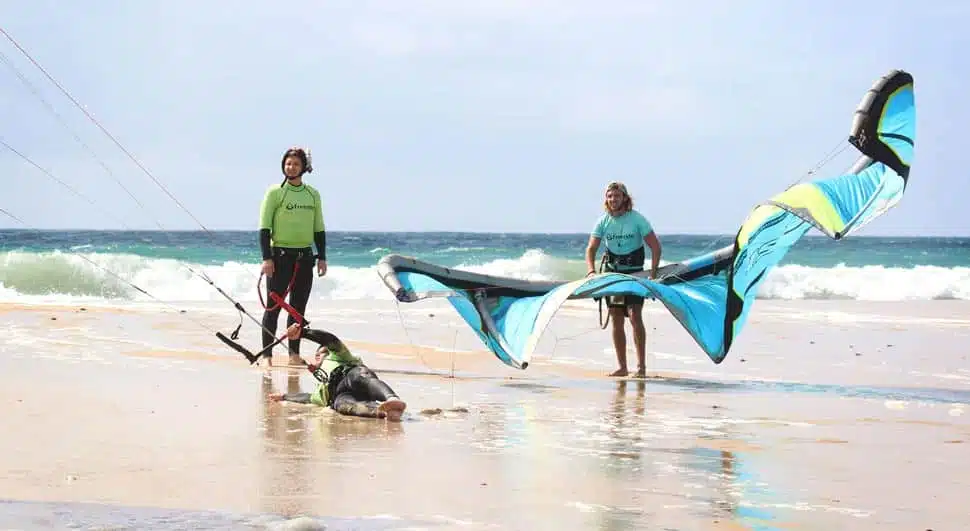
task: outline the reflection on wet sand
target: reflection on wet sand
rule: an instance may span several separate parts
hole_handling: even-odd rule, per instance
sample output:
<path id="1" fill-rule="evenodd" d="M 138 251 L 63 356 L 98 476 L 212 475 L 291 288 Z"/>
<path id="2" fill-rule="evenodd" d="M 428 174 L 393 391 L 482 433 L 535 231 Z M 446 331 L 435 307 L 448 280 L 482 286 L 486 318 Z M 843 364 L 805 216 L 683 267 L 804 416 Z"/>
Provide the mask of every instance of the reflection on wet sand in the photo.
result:
<path id="1" fill-rule="evenodd" d="M 314 492 L 313 478 L 309 477 L 307 462 L 311 456 L 307 446 L 307 415 L 287 408 L 283 405 L 264 400 L 269 394 L 277 391 L 273 384 L 273 372 L 267 372 L 262 375 L 260 390 L 263 405 L 262 430 L 264 434 L 262 458 L 260 464 L 260 509 L 267 512 L 291 515 L 312 512 L 312 502 L 306 498 Z M 300 393 L 300 373 L 296 371 L 286 371 L 286 393 Z"/>
<path id="2" fill-rule="evenodd" d="M 626 482 L 641 482 L 647 474 L 646 468 L 650 465 L 644 462 L 644 450 L 647 444 L 642 429 L 646 413 L 646 380 L 629 381 L 624 379 L 617 382 L 611 406 L 604 417 L 608 439 L 605 445 L 607 453 L 603 465 L 605 469 L 605 477 L 611 480 L 606 482 L 610 500 L 622 500 L 631 486 Z M 647 507 L 614 507 L 601 511 L 597 528 L 608 531 L 629 529 L 631 522 L 641 520 L 646 513 Z M 628 392 L 631 385 L 635 388 L 633 396 L 629 397 Z M 615 481 L 621 479 L 627 481 Z"/>
<path id="3" fill-rule="evenodd" d="M 608 500 L 615 502 L 599 507 L 598 529 L 628 529 L 632 523 L 660 525 L 659 518 L 669 518 L 671 512 L 688 512 L 692 521 L 700 518 L 710 522 L 716 528 L 748 528 L 759 520 L 772 519 L 770 514 L 740 507 L 745 497 L 759 494 L 745 484 L 751 479 L 743 477 L 739 470 L 743 455 L 732 448 L 751 448 L 731 432 L 732 424 L 720 408 L 704 408 L 685 418 L 671 418 L 668 409 L 659 403 L 652 411 L 648 408 L 647 381 L 617 381 L 611 406 L 604 417 L 606 438 L 602 445 L 603 460 L 597 468 L 604 472 Z M 631 498 L 634 503 L 620 506 L 615 503 Z"/>
<path id="4" fill-rule="evenodd" d="M 286 376 L 286 391 L 275 389 L 272 372 L 264 373 L 261 382 L 260 391 L 263 402 L 263 458 L 260 464 L 261 475 L 260 509 L 267 512 L 289 516 L 304 514 L 319 514 L 328 507 L 321 502 L 340 480 L 335 475 L 337 469 L 356 466 L 359 461 L 359 441 L 403 434 L 403 423 L 377 419 L 350 417 L 338 414 L 330 409 L 309 405 L 270 401 L 265 399 L 272 392 L 298 393 L 311 391 L 317 382 L 307 382 L 301 388 L 301 377 L 306 373 L 302 370 L 288 370 Z"/>
<path id="5" fill-rule="evenodd" d="M 629 463 L 623 462 L 631 459 L 639 460 L 643 457 L 642 450 L 645 440 L 639 428 L 643 423 L 646 411 L 646 381 L 642 380 L 631 382 L 626 380 L 620 380 L 617 384 L 610 413 L 607 418 L 612 445 L 612 450 L 607 461 L 613 470 L 622 470 L 628 468 Z M 627 403 L 629 399 L 627 395 L 628 387 L 632 382 L 636 390 L 632 400 L 632 407 L 628 408 Z"/>
<path id="6" fill-rule="evenodd" d="M 509 489 L 526 499 L 545 524 L 565 506 L 575 510 L 573 524 L 584 523 L 580 528 L 613 529 L 677 526 L 677 522 L 707 521 L 713 529 L 741 529 L 772 517 L 743 506 L 757 503 L 765 494 L 750 487 L 752 463 L 742 463 L 748 449 L 757 450 L 736 431 L 739 424 L 722 408 L 713 408 L 681 393 L 670 394 L 644 380 L 618 380 L 604 408 L 602 391 L 579 392 L 572 390 L 566 393 L 547 386 L 503 385 L 502 402 L 479 404 L 476 424 L 467 433 L 480 458 L 492 463 L 490 486 L 500 490 Z M 513 521 L 524 526 L 528 518 Z"/>

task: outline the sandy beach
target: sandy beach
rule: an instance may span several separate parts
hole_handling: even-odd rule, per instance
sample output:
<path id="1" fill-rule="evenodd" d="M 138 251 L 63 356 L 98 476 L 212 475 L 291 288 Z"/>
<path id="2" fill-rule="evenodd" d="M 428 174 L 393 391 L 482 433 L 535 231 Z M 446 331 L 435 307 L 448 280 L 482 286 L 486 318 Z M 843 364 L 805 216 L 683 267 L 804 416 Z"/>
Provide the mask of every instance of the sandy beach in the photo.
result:
<path id="1" fill-rule="evenodd" d="M 344 417 L 316 407 L 265 402 L 268 391 L 312 390 L 313 379 L 304 369 L 253 367 L 218 341 L 210 330 L 233 331 L 239 315 L 228 305 L 193 303 L 182 313 L 155 306 L 39 305 L 5 304 L 0 309 L 5 334 L 0 344 L 5 431 L 0 443 L 0 529 L 316 529 L 725 529 L 949 530 L 970 527 L 964 494 L 970 489 L 970 302 L 758 301 L 748 325 L 726 361 L 715 366 L 657 303 L 647 313 L 650 377 L 646 380 L 606 378 L 615 363 L 607 331 L 599 329 L 594 305 L 569 305 L 556 316 L 539 345 L 539 354 L 525 372 L 507 368 L 482 348 L 473 334 L 442 302 L 332 301 L 310 305 L 311 324 L 338 333 L 409 403 L 402 423 Z M 259 330 L 244 320 L 241 339 L 255 348 Z M 285 364 L 284 350 L 277 350 L 276 364 Z"/>

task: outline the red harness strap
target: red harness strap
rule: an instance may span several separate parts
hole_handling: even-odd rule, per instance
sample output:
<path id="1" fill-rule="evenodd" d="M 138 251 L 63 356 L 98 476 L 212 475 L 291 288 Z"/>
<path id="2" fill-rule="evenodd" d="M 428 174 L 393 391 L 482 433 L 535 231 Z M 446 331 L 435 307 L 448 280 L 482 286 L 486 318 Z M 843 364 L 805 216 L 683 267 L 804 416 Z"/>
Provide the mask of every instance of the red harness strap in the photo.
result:
<path id="1" fill-rule="evenodd" d="M 238 334 L 241 323 L 232 334 L 230 339 L 220 332 L 216 332 L 216 336 L 227 345 L 245 356 L 248 361 L 252 364 L 258 362 L 263 353 L 269 349 L 280 343 L 288 337 L 286 331 L 270 345 L 258 353 L 260 354 L 254 354 L 234 340 L 238 339 Z M 302 314 L 284 300 L 284 298 L 289 292 L 293 284 L 292 278 L 290 284 L 282 296 L 274 292 L 270 292 L 269 296 L 276 304 L 273 309 L 279 307 L 287 311 L 301 327 L 310 323 L 304 319 Z M 260 300 L 264 308 L 266 307 L 260 290 Z M 295 278 L 298 265 L 295 265 L 293 278 Z M 308 364 L 307 369 L 313 372 Z"/>
<path id="2" fill-rule="evenodd" d="M 262 280 L 265 275 L 262 272 L 257 283 L 257 291 L 261 305 L 266 310 L 271 311 L 275 310 L 280 306 L 267 307 L 267 306 L 263 297 L 261 283 L 262 285 Z M 286 289 L 282 295 L 283 298 L 287 297 L 292 289 L 299 269 L 299 261 L 295 261 L 294 268 L 290 280 Z M 269 297 L 275 300 L 277 299 L 273 296 L 278 294 L 271 292 Z"/>
<path id="3" fill-rule="evenodd" d="M 270 297 L 291 316 L 295 319 L 296 323 L 303 327 L 308 323 L 300 313 L 283 299 L 282 297 L 274 292 L 270 292 Z M 305 368 L 316 376 L 315 367 L 308 363 Z M 277 343 L 281 342 L 286 336 L 286 332 L 277 340 Z"/>
<path id="4" fill-rule="evenodd" d="M 285 310 L 288 314 L 294 318 L 296 322 L 302 326 L 304 323 L 304 318 L 297 310 L 284 300 L 284 297 L 274 292 L 270 292 L 269 296 L 280 307 Z"/>
<path id="5" fill-rule="evenodd" d="M 270 292 L 269 297 L 280 307 L 287 311 L 288 314 L 293 317 L 297 324 L 298 324 L 302 327 L 306 324 L 302 315 L 294 308 L 284 300 L 282 296 L 274 292 Z M 287 331 L 284 331 L 282 335 L 279 337 L 269 346 L 263 349 L 259 355 L 278 344 L 287 338 Z"/>

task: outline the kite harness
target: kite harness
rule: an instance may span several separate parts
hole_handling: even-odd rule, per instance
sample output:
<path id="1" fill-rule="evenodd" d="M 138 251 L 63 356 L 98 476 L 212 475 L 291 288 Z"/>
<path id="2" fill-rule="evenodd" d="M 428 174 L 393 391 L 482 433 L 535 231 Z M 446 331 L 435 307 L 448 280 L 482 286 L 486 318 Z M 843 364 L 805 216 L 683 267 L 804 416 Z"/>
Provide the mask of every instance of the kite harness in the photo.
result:
<path id="1" fill-rule="evenodd" d="M 619 255 L 612 252 L 607 249 L 602 256 L 599 265 L 599 271 L 596 273 L 611 272 L 626 272 L 642 270 L 645 260 L 645 250 L 642 246 L 625 255 Z M 598 305 L 599 321 L 601 329 L 605 329 L 609 322 L 610 316 L 609 311 L 604 322 L 602 309 L 603 303 L 603 297 L 594 298 Z M 606 298 L 612 298 L 615 296 L 609 296 Z"/>

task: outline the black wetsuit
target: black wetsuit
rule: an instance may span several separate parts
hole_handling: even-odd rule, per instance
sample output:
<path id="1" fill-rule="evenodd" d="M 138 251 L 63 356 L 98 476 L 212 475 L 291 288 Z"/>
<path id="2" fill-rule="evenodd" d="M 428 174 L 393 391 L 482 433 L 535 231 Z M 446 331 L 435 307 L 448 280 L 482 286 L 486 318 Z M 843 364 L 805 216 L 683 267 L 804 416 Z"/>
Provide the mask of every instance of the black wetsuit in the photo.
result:
<path id="1" fill-rule="evenodd" d="M 283 400 L 301 403 L 312 403 L 323 406 L 329 406 L 341 414 L 368 417 L 378 417 L 378 404 L 397 396 L 395 392 L 358 358 L 352 355 L 344 344 L 332 333 L 305 327 L 302 331 L 302 337 L 327 347 L 329 353 L 312 373 L 321 383 L 313 393 L 291 393 L 283 396 Z"/>
<path id="2" fill-rule="evenodd" d="M 266 253 L 273 259 L 275 273 L 271 277 L 267 277 L 265 288 L 266 305 L 271 310 L 265 310 L 262 319 L 262 341 L 263 349 L 274 343 L 281 309 L 269 296 L 271 291 L 283 296 L 292 279 L 293 283 L 287 302 L 302 316 L 305 312 L 312 288 L 315 263 L 312 248 L 298 249 L 290 249 L 274 247 Z M 293 353 L 300 354 L 300 340 L 289 340 L 288 345 Z M 287 314 L 287 327 L 296 322 L 295 316 Z M 270 351 L 265 351 L 264 356 L 272 355 Z M 294 270 L 296 270 L 296 277 L 294 280 Z M 264 246 L 269 247 L 268 241 Z"/>

